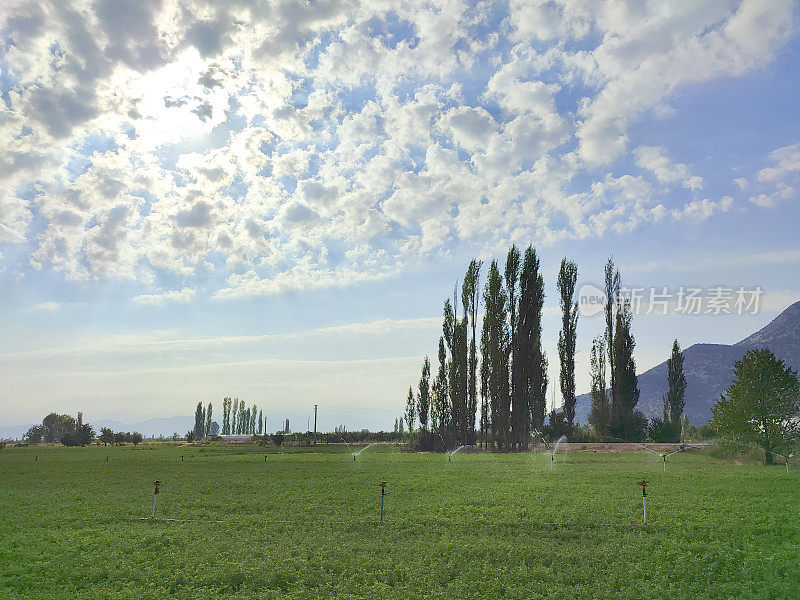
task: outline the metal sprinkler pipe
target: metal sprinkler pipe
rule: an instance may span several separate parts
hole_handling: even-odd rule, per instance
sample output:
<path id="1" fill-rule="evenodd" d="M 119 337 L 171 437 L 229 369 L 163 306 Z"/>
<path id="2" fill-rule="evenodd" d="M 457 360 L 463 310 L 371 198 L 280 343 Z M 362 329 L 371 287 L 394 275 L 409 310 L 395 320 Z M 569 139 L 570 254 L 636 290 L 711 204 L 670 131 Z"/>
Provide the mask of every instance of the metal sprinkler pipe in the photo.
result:
<path id="1" fill-rule="evenodd" d="M 643 512 L 644 522 L 645 525 L 647 523 L 646 502 L 646 486 L 649 481 L 643 480 L 636 483 L 642 487 Z"/>
<path id="2" fill-rule="evenodd" d="M 158 480 L 153 482 L 154 486 L 155 486 L 154 490 L 153 507 L 152 506 L 151 520 L 155 520 L 156 510 L 156 502 L 157 496 L 159 492 L 159 487 L 162 481 Z"/>
<path id="3" fill-rule="evenodd" d="M 381 488 L 380 516 L 379 519 L 381 523 L 383 521 L 384 505 L 385 491 L 385 487 L 387 483 L 388 482 L 384 481 L 379 484 Z"/>

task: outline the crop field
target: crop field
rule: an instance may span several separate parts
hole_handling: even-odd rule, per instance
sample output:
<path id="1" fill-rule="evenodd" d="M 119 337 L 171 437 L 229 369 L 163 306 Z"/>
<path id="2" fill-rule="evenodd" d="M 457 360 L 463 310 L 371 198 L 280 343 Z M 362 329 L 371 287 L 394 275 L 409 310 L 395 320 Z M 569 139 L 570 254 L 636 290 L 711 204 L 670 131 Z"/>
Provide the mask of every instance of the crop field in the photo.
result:
<path id="1" fill-rule="evenodd" d="M 252 445 L 191 447 L 148 444 L 142 446 L 74 448 L 52 447 L 6 448 L 0 452 L 0 599 L 149 598 L 453 598 L 573 599 L 596 598 L 800 598 L 800 470 L 722 461 L 702 454 L 683 453 L 670 456 L 666 474 L 658 454 L 558 454 L 552 469 L 548 454 L 456 454 L 450 464 L 446 455 L 404 453 L 391 446 L 372 447 L 354 461 L 348 447 L 327 447 L 315 452 L 267 449 Z M 150 521 L 154 480 L 162 480 L 155 521 Z M 387 481 L 384 522 L 379 523 L 380 481 Z M 647 525 L 642 523 L 641 479 L 647 479 Z"/>

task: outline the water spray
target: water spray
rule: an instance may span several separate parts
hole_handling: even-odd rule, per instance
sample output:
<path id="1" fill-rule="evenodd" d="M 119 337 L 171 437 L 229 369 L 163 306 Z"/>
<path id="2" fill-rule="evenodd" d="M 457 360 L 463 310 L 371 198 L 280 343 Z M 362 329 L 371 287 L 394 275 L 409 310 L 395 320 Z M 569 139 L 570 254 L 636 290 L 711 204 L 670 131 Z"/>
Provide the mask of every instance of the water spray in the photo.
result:
<path id="1" fill-rule="evenodd" d="M 388 444 L 388 442 L 374 442 L 376 443 L 371 443 L 367 446 L 358 451 L 353 453 L 353 458 L 354 462 L 356 461 L 356 457 L 365 451 L 373 446 L 385 444 Z"/>
<path id="2" fill-rule="evenodd" d="M 465 448 L 473 446 L 463 445 L 457 448 L 448 454 L 448 462 L 451 463 L 452 457 L 452 456 Z"/>
<path id="3" fill-rule="evenodd" d="M 648 523 L 647 522 L 646 503 L 646 486 L 648 482 L 647 480 L 643 480 L 636 483 L 642 487 L 643 512 L 644 524 Z"/>
<path id="4" fill-rule="evenodd" d="M 386 483 L 388 482 L 384 481 L 379 484 L 381 488 L 380 514 L 379 521 L 381 522 L 383 521 L 384 507 L 384 499 L 386 494 L 385 489 Z"/>
<path id="5" fill-rule="evenodd" d="M 159 487 L 162 481 L 158 480 L 153 482 L 154 486 L 154 496 L 151 516 L 151 520 L 155 520 L 156 510 L 156 504 L 157 496 L 159 492 Z"/>

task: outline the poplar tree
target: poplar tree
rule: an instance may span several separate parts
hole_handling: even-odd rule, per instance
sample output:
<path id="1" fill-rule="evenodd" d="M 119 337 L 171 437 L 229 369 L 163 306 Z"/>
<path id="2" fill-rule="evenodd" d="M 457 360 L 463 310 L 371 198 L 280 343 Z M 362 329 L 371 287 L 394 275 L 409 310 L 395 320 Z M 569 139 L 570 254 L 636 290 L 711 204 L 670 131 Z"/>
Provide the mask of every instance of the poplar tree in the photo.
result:
<path id="1" fill-rule="evenodd" d="M 212 419 L 212 404 L 213 403 L 209 402 L 206 412 L 206 416 L 204 432 L 204 437 L 208 437 L 210 434 Z"/>
<path id="2" fill-rule="evenodd" d="M 437 375 L 435 381 L 435 400 L 436 409 L 435 411 L 438 422 L 437 433 L 446 438 L 449 428 L 449 418 L 451 413 L 448 402 L 449 398 L 448 371 L 447 353 L 445 343 L 444 336 L 440 336 L 438 350 L 438 359 L 439 365 Z"/>
<path id="3" fill-rule="evenodd" d="M 568 426 L 571 430 L 574 425 L 576 399 L 575 392 L 575 359 L 578 316 L 578 306 L 575 296 L 575 291 L 578 273 L 578 269 L 575 263 L 564 258 L 561 263 L 557 283 L 557 288 L 560 294 L 560 302 L 562 314 L 562 328 L 559 333 L 558 346 L 560 365 L 560 387 L 564 405 L 564 412 Z"/>
<path id="4" fill-rule="evenodd" d="M 463 313 L 463 317 L 460 321 L 456 319 L 457 325 L 455 335 L 455 344 L 457 352 L 457 360 L 458 400 L 459 405 L 458 416 L 458 434 L 461 444 L 465 445 L 469 443 L 470 430 L 468 408 L 469 404 L 468 391 L 468 299 L 462 295 L 461 301 Z M 474 412 L 472 418 L 474 424 Z"/>
<path id="5" fill-rule="evenodd" d="M 425 356 L 422 367 L 421 377 L 418 386 L 417 406 L 420 424 L 423 431 L 427 432 L 428 428 L 429 411 L 430 407 L 430 361 L 427 355 Z"/>
<path id="6" fill-rule="evenodd" d="M 610 404 L 606 387 L 606 369 L 605 342 L 603 336 L 597 336 L 592 343 L 590 359 L 591 373 L 591 405 L 589 417 L 589 423 L 594 427 L 595 431 L 601 439 L 608 434 L 610 411 Z"/>
<path id="7" fill-rule="evenodd" d="M 447 439 L 454 441 L 458 440 L 457 432 L 459 421 L 458 382 L 457 373 L 456 322 L 457 318 L 454 312 L 452 303 L 449 298 L 445 300 L 443 311 L 443 336 L 447 349 L 447 376 L 448 404 L 449 413 L 447 419 Z"/>
<path id="8" fill-rule="evenodd" d="M 620 303 L 616 316 L 616 325 L 614 334 L 615 382 L 617 388 L 616 405 L 612 395 L 611 416 L 611 429 L 614 436 L 627 440 L 634 440 L 643 437 L 646 426 L 646 418 L 635 409 L 639 399 L 639 393 L 634 354 L 635 341 L 631 332 L 632 309 L 629 301 L 625 300 Z"/>
<path id="9" fill-rule="evenodd" d="M 256 434 L 257 407 L 255 403 L 252 408 L 251 415 L 250 425 L 250 429 L 249 434 Z"/>
<path id="10" fill-rule="evenodd" d="M 230 435 L 230 407 L 231 401 L 229 397 L 223 397 L 223 412 L 222 435 Z"/>
<path id="11" fill-rule="evenodd" d="M 509 358 L 510 380 L 509 388 L 510 402 L 510 412 L 509 427 L 511 431 L 509 443 L 512 448 L 524 443 L 523 436 L 524 423 L 528 420 L 528 403 L 523 382 L 526 363 L 518 333 L 518 306 L 519 298 L 517 287 L 520 274 L 520 254 L 516 245 L 513 243 L 507 254 L 505 266 L 505 280 L 507 296 L 508 329 L 509 333 Z"/>
<path id="12" fill-rule="evenodd" d="M 618 392 L 616 381 L 617 370 L 615 356 L 615 335 L 616 321 L 619 305 L 620 278 L 619 271 L 615 269 L 613 261 L 610 257 L 605 266 L 605 291 L 606 301 L 604 309 L 606 326 L 606 347 L 608 354 L 608 368 L 610 376 L 610 387 L 612 412 L 615 411 L 613 407 L 619 403 Z"/>
<path id="13" fill-rule="evenodd" d="M 476 335 L 477 331 L 477 315 L 479 299 L 479 290 L 480 270 L 483 262 L 473 259 L 470 263 L 466 274 L 462 291 L 462 297 L 467 297 L 467 304 L 466 311 L 468 312 L 471 331 L 471 337 L 469 342 L 467 408 L 466 412 L 468 421 L 468 442 L 473 445 L 476 440 L 475 425 L 478 402 L 477 372 L 478 368 L 477 343 Z"/>
<path id="14" fill-rule="evenodd" d="M 544 279 L 540 271 L 540 261 L 533 247 L 529 245 L 525 252 L 520 278 L 520 297 L 518 313 L 517 350 L 520 357 L 519 361 L 517 378 L 527 405 L 525 413 L 526 418 L 517 425 L 520 431 L 519 439 L 523 446 L 527 446 L 531 426 L 538 431 L 542 431 L 546 409 L 546 394 L 548 382 L 547 371 L 547 358 L 542 348 L 542 311 L 545 297 L 544 288 Z"/>
<path id="15" fill-rule="evenodd" d="M 683 368 L 683 355 L 676 338 L 673 344 L 671 356 L 667 361 L 668 373 L 668 390 L 664 402 L 664 422 L 668 421 L 677 427 L 681 425 L 681 416 L 684 410 L 685 404 L 685 391 L 687 384 Z"/>
<path id="16" fill-rule="evenodd" d="M 258 434 L 261 435 L 264 433 L 263 428 L 264 423 L 263 422 L 263 413 L 260 409 L 258 415 Z"/>
<path id="17" fill-rule="evenodd" d="M 408 427 L 409 433 L 413 433 L 416 416 L 416 409 L 413 388 L 409 386 L 406 405 L 405 417 L 405 421 Z"/>
<path id="18" fill-rule="evenodd" d="M 509 383 L 509 345 L 507 319 L 507 297 L 496 261 L 492 261 L 484 291 L 485 321 L 487 321 L 487 335 L 486 354 L 483 358 L 488 361 L 488 392 L 492 429 L 492 445 L 496 445 L 499 449 L 507 449 L 509 438 L 510 404 Z"/>
<path id="19" fill-rule="evenodd" d="M 480 388 L 481 399 L 480 420 L 480 431 L 483 447 L 487 448 L 489 443 L 490 427 L 491 429 L 489 406 L 489 393 L 488 389 L 489 383 L 489 374 L 488 347 L 489 343 L 488 339 L 488 321 L 484 317 L 482 328 L 480 351 L 481 349 Z"/>
<path id="20" fill-rule="evenodd" d="M 231 409 L 231 413 L 230 434 L 235 435 L 238 433 L 237 428 L 238 425 L 237 420 L 237 416 L 239 405 L 238 398 L 232 399 Z"/>
<path id="21" fill-rule="evenodd" d="M 203 407 L 201 402 L 198 402 L 196 409 L 195 416 L 195 423 L 193 433 L 193 439 L 197 441 L 203 438 L 203 432 L 205 420 Z"/>

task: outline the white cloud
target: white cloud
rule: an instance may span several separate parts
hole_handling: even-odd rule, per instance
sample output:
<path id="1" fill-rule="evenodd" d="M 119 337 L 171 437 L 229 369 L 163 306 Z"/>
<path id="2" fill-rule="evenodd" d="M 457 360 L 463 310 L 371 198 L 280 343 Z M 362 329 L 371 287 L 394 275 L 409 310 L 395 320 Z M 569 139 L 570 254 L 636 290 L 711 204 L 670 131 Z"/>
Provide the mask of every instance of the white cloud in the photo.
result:
<path id="1" fill-rule="evenodd" d="M 668 113 L 670 99 L 681 86 L 741 74 L 770 63 L 792 32 L 791 0 L 744 0 L 741 4 L 691 3 L 664 8 L 657 4 L 515 1 L 494 10 L 456 0 L 431 4 L 335 1 L 210 4 L 201 0 L 127 3 L 73 1 L 59 3 L 13 2 L 0 14 L 0 28 L 10 33 L 3 58 L 9 72 L 7 101 L 0 106 L 0 244 L 30 244 L 33 268 L 58 271 L 73 279 L 129 279 L 157 288 L 160 274 L 189 277 L 214 271 L 226 280 L 216 298 L 281 293 L 381 279 L 455 245 L 481 253 L 511 239 L 536 239 L 539 245 L 626 231 L 671 217 L 696 221 L 728 208 L 726 201 L 698 200 L 681 206 L 653 196 L 676 184 L 697 193 L 704 179 L 658 146 L 638 146 L 632 153 L 637 165 L 654 174 L 658 189 L 643 178 L 598 168 L 628 151 L 635 121 Z M 776 199 L 789 197 L 797 161 L 796 145 L 776 150 L 758 181 L 777 186 L 766 195 Z M 144 294 L 137 303 L 177 300 L 160 294 Z"/>
<path id="2" fill-rule="evenodd" d="M 155 306 L 162 305 L 169 302 L 188 303 L 192 301 L 197 291 L 188 287 L 181 290 L 174 290 L 158 294 L 146 294 L 133 297 L 132 302 L 143 305 L 150 305 Z"/>
<path id="3" fill-rule="evenodd" d="M 775 166 L 771 167 L 766 167 L 759 171 L 758 177 L 759 181 L 775 182 L 781 180 L 789 174 L 800 172 L 800 143 L 799 143 L 776 149 L 769 154 L 770 158 Z"/>
<path id="4" fill-rule="evenodd" d="M 751 196 L 748 201 L 758 207 L 765 208 L 769 208 L 774 206 L 774 200 L 770 197 L 765 194 L 761 194 L 757 196 Z"/>
<path id="5" fill-rule="evenodd" d="M 695 191 L 703 188 L 703 178 L 691 174 L 687 165 L 680 163 L 673 163 L 668 157 L 664 148 L 651 146 L 639 146 L 633 152 L 636 163 L 639 167 L 653 172 L 660 183 L 671 184 L 680 182 L 685 188 Z"/>

